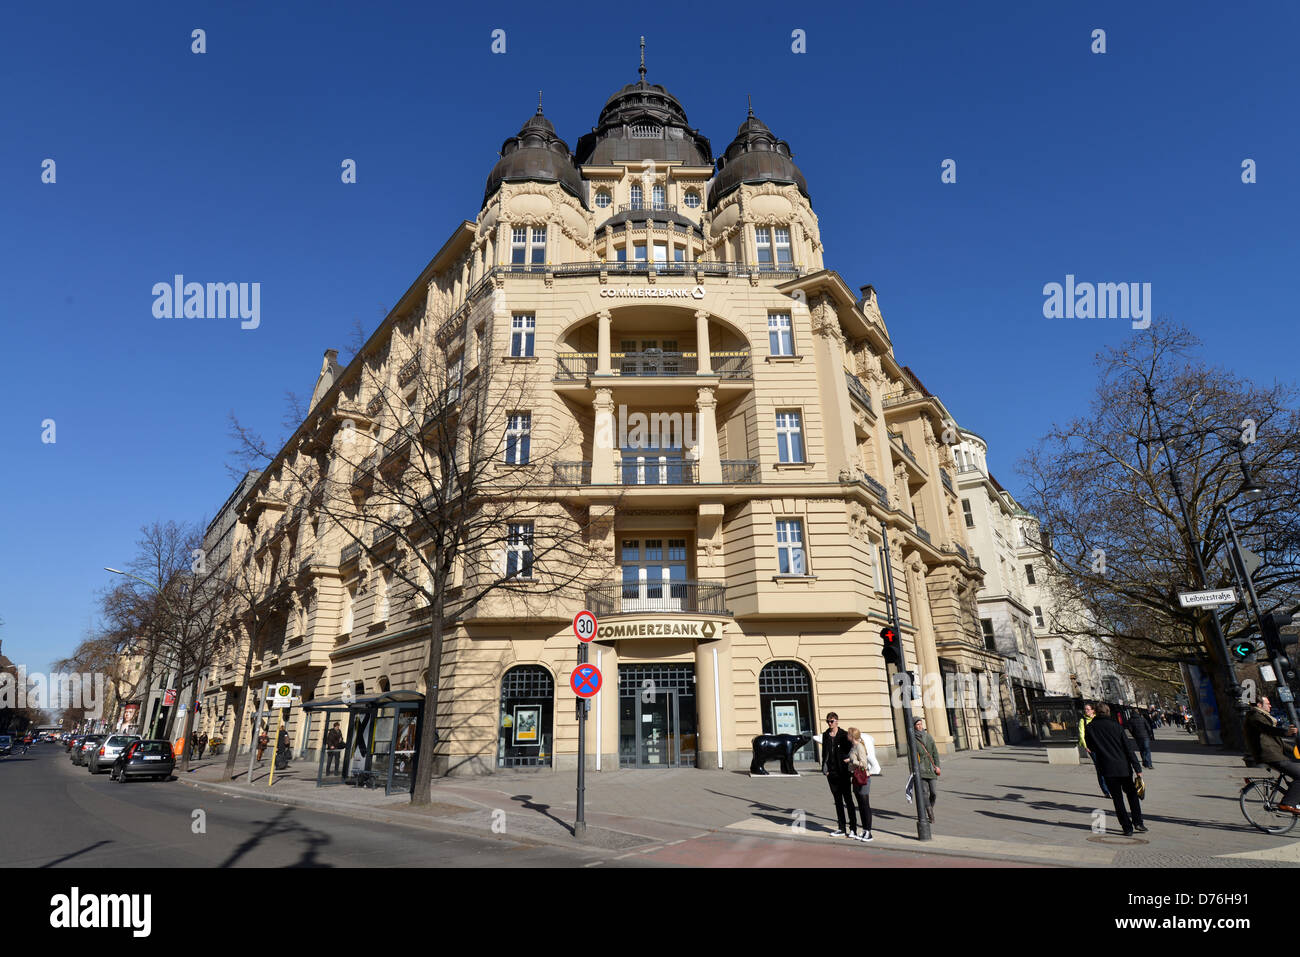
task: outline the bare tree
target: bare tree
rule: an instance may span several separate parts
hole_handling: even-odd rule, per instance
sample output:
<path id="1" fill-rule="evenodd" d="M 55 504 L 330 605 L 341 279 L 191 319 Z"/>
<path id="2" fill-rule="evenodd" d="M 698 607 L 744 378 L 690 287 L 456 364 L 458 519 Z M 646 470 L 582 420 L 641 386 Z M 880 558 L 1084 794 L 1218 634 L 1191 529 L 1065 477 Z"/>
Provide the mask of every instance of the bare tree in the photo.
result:
<path id="1" fill-rule="evenodd" d="M 503 598 L 523 618 L 553 613 L 556 596 L 581 601 L 586 583 L 608 580 L 611 565 L 605 544 L 617 496 L 609 489 L 598 507 L 573 504 L 571 486 L 589 483 L 591 462 L 561 463 L 562 454 L 581 445 L 568 432 L 524 430 L 519 423 L 539 402 L 538 391 L 523 366 L 494 361 L 489 341 L 479 356 L 466 356 L 428 335 L 401 355 L 388 355 L 378 374 L 363 360 L 354 405 L 342 398 L 310 443 L 319 452 L 307 459 L 262 446 L 258 437 L 235 422 L 234 433 L 247 461 L 260 456 L 276 474 L 262 476 L 267 488 L 279 487 L 287 505 L 302 501 L 340 530 L 345 552 L 357 552 L 362 576 L 378 578 L 375 588 L 403 583 L 413 615 L 426 615 L 428 620 L 427 687 L 412 803 L 429 804 L 435 768 L 436 722 L 445 635 L 495 596 Z M 376 351 L 399 349 L 397 335 Z"/>
<path id="2" fill-rule="evenodd" d="M 1100 380 L 1089 414 L 1054 428 L 1020 464 L 1029 489 L 1025 505 L 1041 519 L 1045 547 L 1054 551 L 1066 594 L 1077 594 L 1086 612 L 1087 631 L 1105 644 L 1127 672 L 1170 685 L 1177 664 L 1199 663 L 1212 677 L 1227 742 L 1239 742 L 1234 700 L 1227 687 L 1224 655 L 1211 636 L 1207 617 L 1180 606 L 1178 593 L 1231 583 L 1227 570 L 1215 561 L 1223 552 L 1224 510 L 1230 508 L 1244 544 L 1265 557 L 1254 581 L 1264 607 L 1294 599 L 1300 580 L 1300 517 L 1296 491 L 1300 486 L 1300 415 L 1293 386 L 1261 386 L 1197 360 L 1197 339 L 1179 326 L 1157 321 L 1140 339 L 1099 355 Z M 1220 615 L 1226 636 L 1238 635 L 1251 628 L 1242 602 Z M 1192 526 L 1185 525 L 1156 417 L 1158 413 Z M 1243 498 L 1243 457 L 1265 494 L 1254 503 Z M 1199 553 L 1208 581 L 1199 575 L 1194 555 Z"/>

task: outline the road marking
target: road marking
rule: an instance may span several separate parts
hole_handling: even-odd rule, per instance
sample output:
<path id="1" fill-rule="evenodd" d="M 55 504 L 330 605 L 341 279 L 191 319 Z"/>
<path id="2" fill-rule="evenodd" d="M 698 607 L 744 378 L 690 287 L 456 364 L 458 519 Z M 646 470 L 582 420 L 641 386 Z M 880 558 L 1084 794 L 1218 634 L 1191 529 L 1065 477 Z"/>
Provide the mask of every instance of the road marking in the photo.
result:
<path id="1" fill-rule="evenodd" d="M 1220 855 L 1216 855 L 1216 859 L 1235 859 L 1270 860 L 1300 863 L 1300 841 L 1293 841 L 1287 844 L 1261 850 Z"/>
<path id="2" fill-rule="evenodd" d="M 994 840 L 937 835 L 929 842 L 924 843 L 873 829 L 873 846 L 920 851 L 932 849 L 936 852 L 957 851 L 995 857 L 1007 856 L 1045 860 L 1057 863 L 1108 865 L 1113 861 L 1114 852 L 1093 847 L 1027 844 Z M 795 831 L 788 825 L 761 818 L 748 818 L 728 826 L 727 830 L 739 830 L 759 833 L 825 841 L 826 831 Z M 841 838 L 839 844 L 848 843 Z"/>

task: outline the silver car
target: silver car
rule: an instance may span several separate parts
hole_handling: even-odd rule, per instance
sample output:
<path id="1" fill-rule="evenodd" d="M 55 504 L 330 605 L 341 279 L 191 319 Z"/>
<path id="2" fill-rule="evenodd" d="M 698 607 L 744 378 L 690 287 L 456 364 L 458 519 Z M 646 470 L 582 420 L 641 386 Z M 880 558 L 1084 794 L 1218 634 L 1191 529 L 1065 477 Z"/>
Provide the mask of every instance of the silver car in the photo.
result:
<path id="1" fill-rule="evenodd" d="M 91 775 L 109 771 L 120 752 L 132 743 L 142 739 L 135 735 L 116 734 L 108 737 L 97 746 L 88 751 L 86 757 L 86 765 Z"/>

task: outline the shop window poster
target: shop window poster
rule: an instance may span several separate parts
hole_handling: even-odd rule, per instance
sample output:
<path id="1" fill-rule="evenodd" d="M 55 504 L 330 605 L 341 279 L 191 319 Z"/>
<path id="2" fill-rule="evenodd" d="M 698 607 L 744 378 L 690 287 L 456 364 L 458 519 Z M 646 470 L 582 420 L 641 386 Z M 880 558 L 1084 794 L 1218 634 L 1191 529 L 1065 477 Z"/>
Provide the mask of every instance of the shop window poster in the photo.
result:
<path id="1" fill-rule="evenodd" d="M 513 746 L 530 745 L 537 745 L 540 741 L 540 725 L 541 709 L 536 706 L 516 706 L 514 710 L 513 733 Z"/>

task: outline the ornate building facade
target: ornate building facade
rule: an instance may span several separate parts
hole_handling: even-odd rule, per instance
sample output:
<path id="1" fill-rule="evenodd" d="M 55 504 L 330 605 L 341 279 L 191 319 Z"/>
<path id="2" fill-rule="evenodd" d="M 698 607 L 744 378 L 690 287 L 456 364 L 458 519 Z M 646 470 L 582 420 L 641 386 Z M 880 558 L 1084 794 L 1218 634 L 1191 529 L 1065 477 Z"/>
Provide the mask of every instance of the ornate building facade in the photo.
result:
<path id="1" fill-rule="evenodd" d="M 719 156 L 666 89 L 647 82 L 643 64 L 639 80 L 613 94 L 572 152 L 539 108 L 503 146 L 474 220 L 460 223 L 358 355 L 343 368 L 327 353 L 307 419 L 242 498 L 233 549 L 292 592 L 275 639 L 255 654 L 250 689 L 269 679 L 301 684 L 305 700 L 430 688 L 428 604 L 404 585 L 419 540 L 338 520 L 337 500 L 365 515 L 374 471 L 407 468 L 394 440 L 425 441 L 433 416 L 446 436 L 448 407 L 471 387 L 498 392 L 526 381 L 527 400 L 515 400 L 488 426 L 501 434 L 500 472 L 531 476 L 519 496 L 547 504 L 553 524 L 513 522 L 491 546 L 469 541 L 453 584 L 467 593 L 488 574 L 540 585 L 532 599 L 519 589 L 480 603 L 449 626 L 437 679 L 438 773 L 487 772 L 500 767 L 576 765 L 578 725 L 569 681 L 578 659 L 571 619 L 585 605 L 600 618 L 590 657 L 605 677 L 587 724 L 586 754 L 592 768 L 744 767 L 755 734 L 821 730 L 826 711 L 871 734 L 886 755 L 895 753 L 902 730 L 878 636 L 889 617 L 884 548 L 889 548 L 907 665 L 923 679 L 998 667 L 981 636 L 975 602 L 982 574 L 970 555 L 945 432 L 951 422 L 937 397 L 917 388 L 899 364 L 872 286 L 855 291 L 828 267 L 809 188 L 787 144 L 750 112 Z M 975 703 L 930 699 L 918 706 L 941 749 L 999 743 L 981 732 Z M 579 584 L 565 592 L 547 592 L 546 536 L 566 522 L 592 558 Z M 235 661 L 213 670 L 208 724 L 232 720 L 247 701 Z M 290 726 L 298 747 L 314 751 L 324 732 L 294 711 Z M 436 412 L 416 384 L 435 366 L 442 377 Z"/>

